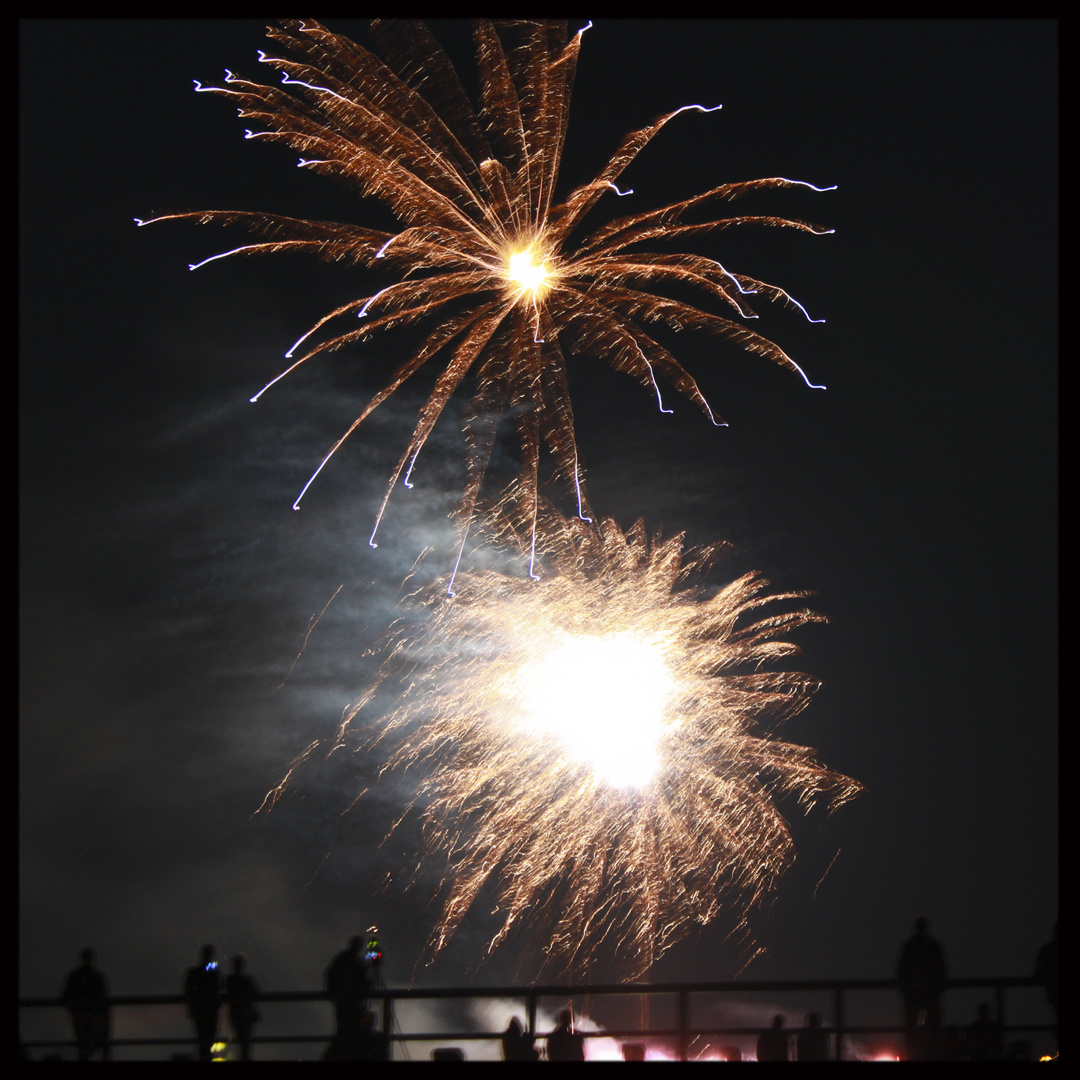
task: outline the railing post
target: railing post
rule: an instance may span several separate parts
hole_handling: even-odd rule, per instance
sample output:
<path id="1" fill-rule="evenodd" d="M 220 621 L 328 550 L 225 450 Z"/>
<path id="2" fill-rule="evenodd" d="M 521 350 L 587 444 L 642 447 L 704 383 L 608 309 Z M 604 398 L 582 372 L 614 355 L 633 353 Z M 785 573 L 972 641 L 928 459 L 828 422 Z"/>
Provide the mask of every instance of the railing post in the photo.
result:
<path id="1" fill-rule="evenodd" d="M 834 993 L 834 1026 L 836 1030 L 835 1039 L 835 1060 L 840 1061 L 844 1060 L 844 1049 L 843 1042 L 846 1023 L 844 1011 L 844 990 L 843 986 L 836 986 Z"/>
<path id="2" fill-rule="evenodd" d="M 678 1048 L 678 1061 L 686 1061 L 688 1048 L 687 1032 L 689 1020 L 688 997 L 688 992 L 685 988 L 678 991 L 678 1021 L 679 1025 Z"/>
<path id="3" fill-rule="evenodd" d="M 389 990 L 385 990 L 382 1005 L 382 1031 L 388 1038 L 392 1030 L 394 1010 L 393 1005 L 393 1000 Z M 392 1058 L 392 1043 L 391 1046 L 391 1060 Z"/>
<path id="4" fill-rule="evenodd" d="M 536 1020 L 537 1004 L 536 995 L 531 987 L 527 995 L 527 1028 L 529 1036 L 536 1037 Z"/>

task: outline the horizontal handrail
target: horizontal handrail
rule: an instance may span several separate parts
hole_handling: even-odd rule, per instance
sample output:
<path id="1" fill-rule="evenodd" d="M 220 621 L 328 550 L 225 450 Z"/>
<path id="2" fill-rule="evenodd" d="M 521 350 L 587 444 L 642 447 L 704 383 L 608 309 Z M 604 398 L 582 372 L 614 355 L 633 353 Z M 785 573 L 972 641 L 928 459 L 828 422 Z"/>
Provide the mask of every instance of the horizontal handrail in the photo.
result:
<path id="1" fill-rule="evenodd" d="M 667 1041 L 675 1045 L 678 1057 L 684 1061 L 691 1041 L 700 1037 L 760 1035 L 765 1029 L 752 1026 L 720 1026 L 689 1023 L 689 1000 L 692 995 L 726 993 L 749 995 L 772 992 L 832 993 L 832 1024 L 822 1024 L 821 1034 L 835 1036 L 838 1047 L 849 1036 L 902 1034 L 905 1030 L 901 1025 L 853 1025 L 845 1022 L 845 996 L 855 991 L 900 991 L 897 979 L 830 979 L 822 980 L 781 980 L 592 984 L 549 984 L 529 986 L 396 988 L 379 986 L 366 995 L 374 1007 L 380 1001 L 384 1030 L 397 1002 L 457 999 L 506 999 L 520 1001 L 527 1018 L 525 1026 L 531 1036 L 541 1039 L 545 1033 L 534 1030 L 537 1005 L 541 1000 L 612 996 L 638 996 L 675 995 L 678 999 L 679 1026 L 660 1028 L 611 1028 L 579 1033 L 587 1039 L 599 1038 Z M 962 977 L 947 979 L 946 990 L 987 988 L 996 994 L 998 1020 L 1004 1033 L 1054 1032 L 1054 1023 L 1008 1024 L 1004 1015 L 1004 995 L 1006 990 L 1040 985 L 1031 977 Z M 387 1031 L 389 1041 L 401 1044 L 500 1040 L 503 1031 L 475 1031 L 403 1032 Z M 108 1007 L 185 1006 L 184 994 L 166 994 L 111 994 Z M 255 1000 L 262 1003 L 332 1002 L 325 990 L 260 992 Z M 109 1038 L 109 1047 L 192 1046 L 195 1039 L 189 1034 L 166 1037 Z M 329 1034 L 257 1035 L 250 1040 L 254 1046 L 329 1043 L 333 1036 Z M 18 1000 L 22 1009 L 64 1008 L 60 997 L 25 997 Z M 62 1040 L 26 1040 L 23 1047 L 55 1050 L 77 1046 L 74 1039 Z M 794 1036 L 801 1029 L 792 1027 L 787 1033 Z M 227 995 L 221 994 L 221 1005 L 227 1005 Z"/>
<path id="2" fill-rule="evenodd" d="M 418 1000 L 430 999 L 509 998 L 621 995 L 782 991 L 875 990 L 898 990 L 897 979 L 876 979 L 786 980 L 727 981 L 680 983 L 549 984 L 531 986 L 442 988 L 374 988 L 367 993 L 371 999 Z M 1039 985 L 1031 976 L 1008 977 L 961 977 L 947 979 L 946 989 L 993 987 L 1012 988 Z M 183 993 L 168 994 L 110 995 L 109 1006 L 129 1005 L 185 1004 Z M 326 990 L 310 991 L 263 991 L 258 994 L 257 1001 L 265 1002 L 332 1001 Z M 63 1006 L 61 997 L 26 997 L 19 999 L 19 1007 Z"/>

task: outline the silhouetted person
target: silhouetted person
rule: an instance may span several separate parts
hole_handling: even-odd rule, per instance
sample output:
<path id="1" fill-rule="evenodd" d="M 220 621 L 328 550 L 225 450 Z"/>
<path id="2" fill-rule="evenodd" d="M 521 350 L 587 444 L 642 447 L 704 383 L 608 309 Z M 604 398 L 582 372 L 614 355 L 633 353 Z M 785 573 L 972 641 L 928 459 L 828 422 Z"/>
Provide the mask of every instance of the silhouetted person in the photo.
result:
<path id="1" fill-rule="evenodd" d="M 255 981 L 250 975 L 245 972 L 246 958 L 241 954 L 236 954 L 232 960 L 232 973 L 227 976 L 225 983 L 229 1019 L 240 1047 L 240 1061 L 251 1061 L 251 1040 L 253 1027 L 261 1018 L 255 1004 L 259 994 Z"/>
<path id="2" fill-rule="evenodd" d="M 375 1013 L 365 1008 L 360 1014 L 355 1029 L 344 1035 L 335 1036 L 324 1055 L 324 1060 L 339 1061 L 390 1061 L 390 1044 L 387 1036 L 377 1030 Z"/>
<path id="3" fill-rule="evenodd" d="M 821 1028 L 822 1019 L 819 1013 L 813 1012 L 807 1015 L 807 1027 L 798 1034 L 796 1045 L 796 1057 L 799 1062 L 812 1061 L 829 1061 L 829 1037 Z"/>
<path id="4" fill-rule="evenodd" d="M 558 1026 L 547 1036 L 547 1056 L 549 1061 L 585 1061 L 584 1037 L 573 1030 L 573 1015 L 571 1010 L 563 1010 L 559 1015 Z"/>
<path id="5" fill-rule="evenodd" d="M 78 1048 L 78 1061 L 89 1061 L 98 1052 L 104 1053 L 107 1042 L 109 1017 L 107 988 L 104 978 L 93 966 L 94 952 L 89 948 L 85 948 L 80 952 L 81 966 L 71 971 L 66 979 L 62 997 L 63 1003 L 71 1015 Z"/>
<path id="6" fill-rule="evenodd" d="M 344 1044 L 336 1049 L 332 1043 L 327 1059 L 334 1059 L 339 1050 L 343 1051 L 354 1044 L 362 1028 L 364 1015 L 367 1009 L 368 985 L 368 969 L 363 953 L 363 939 L 358 935 L 350 939 L 348 947 L 337 955 L 328 967 L 326 974 L 326 991 L 334 1004 L 336 1027 L 334 1042 Z"/>
<path id="7" fill-rule="evenodd" d="M 783 1015 L 776 1015 L 773 1020 L 772 1027 L 760 1035 L 757 1041 L 756 1053 L 758 1061 L 789 1061 L 788 1035 L 783 1029 L 785 1020 Z"/>
<path id="8" fill-rule="evenodd" d="M 200 963 L 186 971 L 184 992 L 189 1016 L 192 1020 L 196 1031 L 198 1046 L 198 1061 L 212 1061 L 212 1046 L 217 1040 L 217 1028 L 221 989 L 221 981 L 213 945 L 207 944 L 202 947 Z"/>
<path id="9" fill-rule="evenodd" d="M 965 1029 L 963 1040 L 964 1056 L 973 1061 L 993 1061 L 1002 1060 L 1004 1056 L 1003 1034 L 1001 1024 L 991 1018 L 989 1004 L 985 1002 L 979 1004 L 977 1011 L 977 1019 Z"/>
<path id="10" fill-rule="evenodd" d="M 540 1052 L 535 1048 L 534 1040 L 532 1036 L 524 1031 L 520 1022 L 516 1017 L 512 1017 L 509 1022 L 501 1038 L 502 1043 L 503 1057 L 504 1061 L 538 1061 Z"/>
<path id="11" fill-rule="evenodd" d="M 931 1045 L 940 1027 L 942 1018 L 941 1001 L 947 978 L 945 957 L 943 947 L 927 933 L 929 921 L 924 915 L 914 920 L 915 934 L 904 943 L 899 957 L 897 976 L 904 1003 L 905 1021 L 910 1051 L 917 1056 Z"/>
<path id="12" fill-rule="evenodd" d="M 1041 948 L 1037 956 L 1033 977 L 1035 982 L 1043 987 L 1046 997 L 1054 1012 L 1055 1018 L 1055 1034 L 1057 1038 L 1058 1012 L 1058 927 L 1056 922 L 1053 929 L 1053 938 Z"/>

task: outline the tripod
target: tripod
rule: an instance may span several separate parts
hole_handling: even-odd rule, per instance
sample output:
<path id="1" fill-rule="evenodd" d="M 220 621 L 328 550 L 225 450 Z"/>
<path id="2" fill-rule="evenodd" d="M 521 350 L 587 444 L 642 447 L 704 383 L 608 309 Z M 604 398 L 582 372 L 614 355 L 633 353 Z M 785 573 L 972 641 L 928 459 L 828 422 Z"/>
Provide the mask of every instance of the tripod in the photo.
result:
<path id="1" fill-rule="evenodd" d="M 369 967 L 369 984 L 372 991 L 377 992 L 386 990 L 383 974 L 382 962 L 384 958 L 379 939 L 377 927 L 373 926 L 368 929 L 365 957 Z M 382 1030 L 388 1041 L 392 1031 L 400 1034 L 400 1027 L 394 1013 L 392 998 L 383 995 L 382 1004 Z M 405 1044 L 405 1057 L 408 1061 L 407 1043 Z"/>

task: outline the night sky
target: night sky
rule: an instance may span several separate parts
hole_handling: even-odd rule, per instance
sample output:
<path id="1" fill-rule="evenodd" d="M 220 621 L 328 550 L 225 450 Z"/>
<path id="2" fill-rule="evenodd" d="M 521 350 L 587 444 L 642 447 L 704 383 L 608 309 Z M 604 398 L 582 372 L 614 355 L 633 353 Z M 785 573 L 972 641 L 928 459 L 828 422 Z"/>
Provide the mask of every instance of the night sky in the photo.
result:
<path id="1" fill-rule="evenodd" d="M 779 588 L 811 588 L 830 625 L 803 628 L 799 666 L 824 680 L 815 702 L 783 731 L 867 788 L 840 812 L 793 821 L 801 858 L 755 929 L 765 951 L 744 978 L 888 977 L 914 914 L 927 913 L 957 975 L 1027 975 L 1057 916 L 1057 291 L 1057 25 L 1050 21 L 599 20 L 583 37 L 563 177 L 565 189 L 595 175 L 625 133 L 685 103 L 724 104 L 720 112 L 677 116 L 622 177 L 636 194 L 597 215 L 658 206 L 726 182 L 782 175 L 838 190 L 762 192 L 732 210 L 804 218 L 837 230 L 822 238 L 780 229 L 720 233 L 694 248 L 787 289 L 826 325 L 766 304 L 758 324 L 827 391 L 718 340 L 682 333 L 674 350 L 730 427 L 718 428 L 669 392 L 670 417 L 628 377 L 582 359 L 571 363 L 579 446 L 596 512 L 733 548 L 715 582 L 758 568 Z M 296 754 L 334 728 L 373 670 L 362 650 L 393 617 L 402 581 L 423 547 L 432 574 L 452 565 L 452 511 L 462 479 L 461 403 L 450 408 L 418 465 L 415 490 L 394 493 L 376 551 L 366 543 L 387 476 L 408 440 L 423 385 L 380 409 L 312 487 L 299 513 L 290 508 L 303 483 L 408 343 L 391 335 L 317 361 L 251 405 L 247 399 L 283 367 L 283 351 L 325 311 L 375 290 L 368 272 L 294 257 L 219 261 L 190 274 L 186 265 L 245 242 L 246 233 L 177 222 L 137 229 L 131 219 L 179 209 L 250 209 L 387 227 L 383 208 L 302 169 L 288 148 L 249 142 L 228 100 L 192 93 L 192 78 L 220 86 L 223 68 L 262 80 L 260 21 L 60 21 L 21 23 L 20 702 L 20 994 L 56 994 L 80 947 L 92 944 L 116 993 L 172 992 L 203 941 L 246 953 L 265 989 L 313 989 L 347 936 L 379 922 L 391 985 L 406 985 L 433 917 L 428 881 L 378 899 L 380 881 L 403 870 L 409 833 L 379 848 L 398 791 L 386 784 L 342 817 L 379 762 L 315 756 L 271 815 L 252 815 Z M 655 967 L 654 981 L 732 978 L 742 962 L 717 927 L 694 933 Z M 486 939 L 479 916 L 416 985 L 458 985 Z M 468 26 L 434 24 L 456 63 L 469 70 Z M 511 981 L 518 958 L 509 949 L 476 975 L 479 984 Z M 310 620 L 343 585 L 296 663 Z M 324 20 L 330 29 L 359 37 L 357 22 Z"/>

